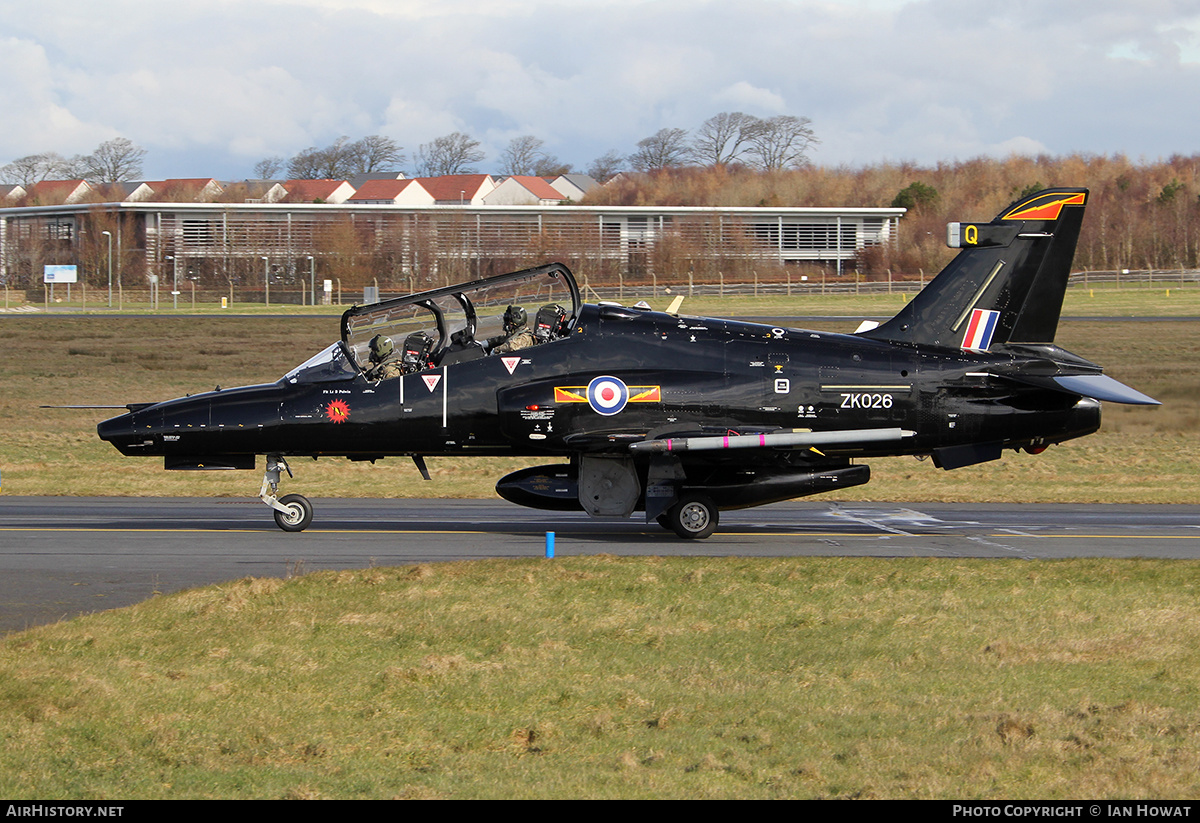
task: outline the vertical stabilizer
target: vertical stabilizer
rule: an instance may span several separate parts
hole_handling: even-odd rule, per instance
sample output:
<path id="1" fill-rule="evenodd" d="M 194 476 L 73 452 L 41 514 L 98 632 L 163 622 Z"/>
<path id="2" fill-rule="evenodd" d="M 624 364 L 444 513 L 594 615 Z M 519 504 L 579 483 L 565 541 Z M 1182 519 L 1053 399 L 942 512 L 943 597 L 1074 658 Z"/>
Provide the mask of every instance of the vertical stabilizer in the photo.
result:
<path id="1" fill-rule="evenodd" d="M 1053 343 L 1088 194 L 1087 188 L 1061 188 L 1041 191 L 1009 206 L 989 223 L 951 223 L 948 228 L 947 245 L 963 249 L 940 274 L 891 320 L 861 335 L 875 339 L 982 351 L 1006 343 Z"/>

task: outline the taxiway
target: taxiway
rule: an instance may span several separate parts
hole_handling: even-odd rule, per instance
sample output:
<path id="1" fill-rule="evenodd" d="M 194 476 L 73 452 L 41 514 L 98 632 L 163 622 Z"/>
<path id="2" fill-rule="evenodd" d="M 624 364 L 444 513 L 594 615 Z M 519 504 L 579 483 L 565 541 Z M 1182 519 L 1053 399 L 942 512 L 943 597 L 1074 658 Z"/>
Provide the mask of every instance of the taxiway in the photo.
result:
<path id="1" fill-rule="evenodd" d="M 635 518 L 617 521 L 592 520 L 583 514 L 533 511 L 499 501 L 406 499 L 313 499 L 317 517 L 308 531 L 291 535 L 277 529 L 267 508 L 255 499 L 0 497 L 0 632 L 13 631 L 93 611 L 130 605 L 154 595 L 249 576 L 282 577 L 296 572 L 488 558 L 543 557 L 546 531 L 556 532 L 556 556 L 604 553 L 620 555 L 958 557 L 1034 560 L 1073 557 L 1200 559 L 1200 505 L 1157 505 L 846 504 L 823 501 L 794 502 L 723 513 L 720 530 L 706 541 L 686 541 Z"/>

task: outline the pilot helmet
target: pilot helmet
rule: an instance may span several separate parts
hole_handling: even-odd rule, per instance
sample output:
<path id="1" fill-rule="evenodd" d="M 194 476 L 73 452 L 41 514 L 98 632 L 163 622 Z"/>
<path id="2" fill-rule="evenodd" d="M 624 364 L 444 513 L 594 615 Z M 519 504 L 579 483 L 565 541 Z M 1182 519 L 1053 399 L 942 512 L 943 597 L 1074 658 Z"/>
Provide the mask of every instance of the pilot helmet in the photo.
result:
<path id="1" fill-rule="evenodd" d="M 511 331 L 525 326 L 527 321 L 527 316 L 523 307 L 515 305 L 509 305 L 506 310 L 504 316 L 504 327 L 506 331 Z"/>
<path id="2" fill-rule="evenodd" d="M 378 362 L 382 360 L 394 351 L 394 344 L 391 338 L 385 335 L 377 334 L 368 343 L 372 359 Z"/>

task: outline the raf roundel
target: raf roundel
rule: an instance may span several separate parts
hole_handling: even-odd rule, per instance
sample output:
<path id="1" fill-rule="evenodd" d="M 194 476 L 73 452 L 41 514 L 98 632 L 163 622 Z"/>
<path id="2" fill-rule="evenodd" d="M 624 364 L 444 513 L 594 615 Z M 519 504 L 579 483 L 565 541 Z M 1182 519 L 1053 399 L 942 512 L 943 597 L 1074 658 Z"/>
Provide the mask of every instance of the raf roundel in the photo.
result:
<path id="1" fill-rule="evenodd" d="M 625 383 L 618 378 L 610 376 L 600 376 L 593 379 L 588 385 L 586 393 L 587 400 L 591 408 L 599 414 L 607 416 L 616 414 L 623 410 L 629 399 L 629 390 Z"/>

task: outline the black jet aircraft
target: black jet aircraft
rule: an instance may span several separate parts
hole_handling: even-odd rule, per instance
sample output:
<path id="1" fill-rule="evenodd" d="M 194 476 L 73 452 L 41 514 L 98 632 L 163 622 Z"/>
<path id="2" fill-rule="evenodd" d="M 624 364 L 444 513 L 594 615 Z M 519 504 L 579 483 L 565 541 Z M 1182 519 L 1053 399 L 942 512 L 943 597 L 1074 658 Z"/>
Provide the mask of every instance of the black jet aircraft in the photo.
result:
<path id="1" fill-rule="evenodd" d="M 540 509 L 585 511 L 595 517 L 627 518 L 636 510 L 684 538 L 707 538 L 717 525 L 720 510 L 749 507 L 867 483 L 870 473 L 862 459 L 885 455 L 931 456 L 937 467 L 952 469 L 997 459 L 1006 448 L 1040 452 L 1048 446 L 1097 431 L 1101 401 L 1150 405 L 1158 402 L 1104 375 L 1100 367 L 1053 344 L 1088 191 L 1064 188 L 1043 191 L 1010 205 L 990 222 L 949 224 L 948 245 L 962 249 L 943 271 L 890 321 L 849 335 L 711 318 L 613 303 L 584 303 L 570 270 L 557 263 L 348 309 L 341 318 L 341 339 L 271 384 L 219 390 L 164 402 L 128 404 L 129 412 L 99 424 L 98 434 L 126 455 L 162 455 L 167 469 L 254 469 L 257 455 L 267 456 L 260 496 L 284 531 L 302 531 L 312 520 L 312 505 L 301 495 L 276 496 L 289 458 L 342 456 L 357 461 L 409 455 L 426 479 L 425 456 L 516 455 L 560 461 L 512 472 L 495 489 L 508 501 Z M 393 376 L 376 379 L 372 353 L 392 365 Z"/>

